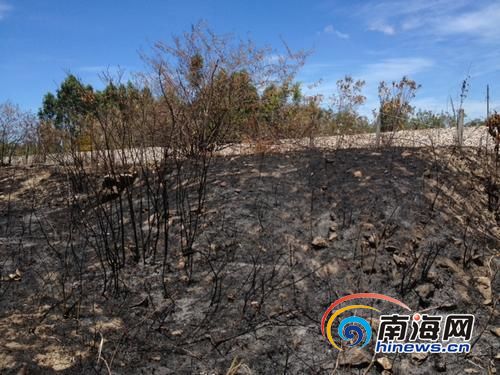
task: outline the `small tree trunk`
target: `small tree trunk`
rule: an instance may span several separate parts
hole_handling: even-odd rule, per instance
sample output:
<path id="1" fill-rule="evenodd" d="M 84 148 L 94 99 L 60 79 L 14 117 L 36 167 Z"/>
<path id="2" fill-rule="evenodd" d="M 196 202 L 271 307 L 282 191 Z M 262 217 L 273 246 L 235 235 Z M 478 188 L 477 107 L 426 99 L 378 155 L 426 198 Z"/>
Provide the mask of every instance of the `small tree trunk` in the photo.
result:
<path id="1" fill-rule="evenodd" d="M 376 119 L 376 146 L 378 147 L 380 146 L 380 142 L 381 124 L 381 114 L 379 113 Z"/>
<path id="2" fill-rule="evenodd" d="M 458 144 L 461 148 L 463 145 L 463 139 L 464 119 L 464 110 L 462 109 L 460 109 L 458 113 L 457 132 L 457 138 Z"/>

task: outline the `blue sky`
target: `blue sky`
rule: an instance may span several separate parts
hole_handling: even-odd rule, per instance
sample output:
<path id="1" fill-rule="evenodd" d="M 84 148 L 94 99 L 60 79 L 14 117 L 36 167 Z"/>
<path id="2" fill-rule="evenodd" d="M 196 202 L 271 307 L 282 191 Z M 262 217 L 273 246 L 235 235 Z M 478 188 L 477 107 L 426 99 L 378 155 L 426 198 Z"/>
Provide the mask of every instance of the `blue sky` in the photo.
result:
<path id="1" fill-rule="evenodd" d="M 164 40 L 187 29 L 199 20 L 205 20 L 217 33 L 232 33 L 242 38 L 250 37 L 259 45 L 280 46 L 282 37 L 293 49 L 313 50 L 299 76 L 305 86 L 321 79 L 321 84 L 314 89 L 327 97 L 332 94 L 337 80 L 347 74 L 366 80 L 367 103 L 361 111 L 368 115 L 377 105 L 377 85 L 380 80 L 396 80 L 407 74 L 422 85 L 414 104 L 418 107 L 439 111 L 449 109 L 450 96 L 457 102 L 462 79 L 469 73 L 471 77 L 471 87 L 465 106 L 469 117 L 484 116 L 486 83 L 490 84 L 492 108 L 500 111 L 500 2 L 479 0 L 427 0 L 337 1 L 316 0 L 302 1 L 246 1 L 240 0 L 168 1 L 150 0 L 136 1 L 58 0 L 46 1 L 24 0 L 0 0 L 0 102 L 11 100 L 26 109 L 38 110 L 44 93 L 55 90 L 68 71 L 95 87 L 100 88 L 99 72 L 119 66 L 129 72 L 144 70 L 145 66 L 139 55 L 140 51 L 147 52 L 155 41 Z"/>

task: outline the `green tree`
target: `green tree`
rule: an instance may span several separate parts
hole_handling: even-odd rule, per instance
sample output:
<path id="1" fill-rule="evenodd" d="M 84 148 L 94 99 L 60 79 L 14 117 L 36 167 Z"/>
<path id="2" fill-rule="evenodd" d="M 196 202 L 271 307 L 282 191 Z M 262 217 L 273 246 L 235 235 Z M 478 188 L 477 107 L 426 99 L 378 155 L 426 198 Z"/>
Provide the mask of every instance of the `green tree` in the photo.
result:
<path id="1" fill-rule="evenodd" d="M 241 141 L 247 135 L 254 130 L 250 129 L 259 106 L 259 97 L 257 89 L 253 82 L 249 73 L 245 69 L 232 74 L 229 80 L 229 86 L 228 90 L 236 97 L 240 99 L 236 102 L 234 102 L 228 114 L 228 116 L 232 125 L 226 136 L 227 141 L 232 142 Z"/>
<path id="2" fill-rule="evenodd" d="M 303 103 L 302 102 L 304 98 L 301 89 L 300 83 L 292 83 L 286 80 L 283 84 L 279 85 L 272 83 L 265 88 L 261 96 L 260 110 L 264 120 L 268 125 L 277 129 L 280 127 L 286 127 L 287 120 L 299 110 Z M 311 103 L 307 103 L 308 107 Z"/>
<path id="3" fill-rule="evenodd" d="M 154 113 L 156 101 L 148 87 L 141 87 L 129 81 L 127 83 L 115 82 L 109 80 L 104 90 L 95 92 L 93 105 L 95 113 L 87 124 L 92 125 L 91 136 L 95 142 L 105 142 L 99 147 L 112 148 L 124 148 L 148 145 L 153 147 L 154 141 L 160 139 L 159 128 L 156 118 L 150 114 Z"/>
<path id="4" fill-rule="evenodd" d="M 57 129 L 67 131 L 72 135 L 76 135 L 82 131 L 83 123 L 84 118 L 90 114 L 94 109 L 94 89 L 89 85 L 84 85 L 76 76 L 69 74 L 57 90 L 55 95 L 49 92 L 44 97 L 42 107 L 38 113 L 39 119 L 43 121 L 50 121 Z"/>

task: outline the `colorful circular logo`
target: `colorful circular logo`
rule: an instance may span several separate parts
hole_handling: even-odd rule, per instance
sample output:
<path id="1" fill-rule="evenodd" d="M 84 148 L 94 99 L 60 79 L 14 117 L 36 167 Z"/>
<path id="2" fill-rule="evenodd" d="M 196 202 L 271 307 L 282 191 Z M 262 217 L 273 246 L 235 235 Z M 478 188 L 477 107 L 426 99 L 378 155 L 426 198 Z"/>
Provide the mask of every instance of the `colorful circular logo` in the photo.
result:
<path id="1" fill-rule="evenodd" d="M 356 309 L 372 310 L 380 313 L 380 310 L 370 306 L 360 304 L 347 306 L 339 309 L 333 312 L 336 307 L 342 303 L 356 299 L 371 299 L 382 300 L 390 302 L 411 311 L 407 305 L 391 297 L 375 293 L 359 293 L 346 296 L 339 299 L 332 303 L 322 316 L 321 327 L 322 335 L 328 339 L 332 346 L 341 351 L 344 350 L 335 341 L 332 334 L 332 327 L 336 319 L 344 312 Z M 369 343 L 372 335 L 372 330 L 369 322 L 365 319 L 354 315 L 341 320 L 338 326 L 337 333 L 341 340 L 348 342 L 346 346 L 353 347 L 358 346 L 362 348 Z M 330 312 L 332 313 L 329 319 Z"/>

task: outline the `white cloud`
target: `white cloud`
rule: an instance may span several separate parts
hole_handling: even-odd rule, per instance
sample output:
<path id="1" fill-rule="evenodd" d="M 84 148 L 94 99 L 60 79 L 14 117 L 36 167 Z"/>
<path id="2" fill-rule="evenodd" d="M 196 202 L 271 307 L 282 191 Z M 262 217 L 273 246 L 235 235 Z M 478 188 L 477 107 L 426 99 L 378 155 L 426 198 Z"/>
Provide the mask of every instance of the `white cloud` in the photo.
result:
<path id="1" fill-rule="evenodd" d="M 372 31 L 376 31 L 381 32 L 387 35 L 393 35 L 397 32 L 396 31 L 394 27 L 390 25 L 380 21 L 377 21 L 372 24 L 369 29 Z"/>
<path id="2" fill-rule="evenodd" d="M 342 39 L 349 39 L 349 34 L 341 32 L 337 30 L 332 26 L 334 25 L 328 25 L 323 29 L 323 33 L 328 34 L 334 34 L 338 37 Z"/>
<path id="3" fill-rule="evenodd" d="M 379 62 L 366 65 L 361 74 L 362 78 L 369 82 L 378 82 L 384 80 L 398 80 L 405 76 L 413 76 L 433 66 L 434 62 L 432 60 L 425 58 L 417 57 L 415 58 L 395 58 L 385 59 Z"/>
<path id="4" fill-rule="evenodd" d="M 332 33 L 334 32 L 334 28 L 333 25 L 328 25 L 324 28 L 323 32 L 326 33 Z"/>
<path id="5" fill-rule="evenodd" d="M 0 0 L 0 20 L 4 19 L 7 13 L 8 13 L 13 9 L 11 5 Z"/>
<path id="6" fill-rule="evenodd" d="M 349 39 L 350 35 L 349 37 L 349 34 L 343 33 L 339 31 L 336 31 L 335 33 L 339 38 L 344 39 Z"/>
<path id="7" fill-rule="evenodd" d="M 416 15 L 423 16 L 427 14 L 441 15 L 448 14 L 453 11 L 462 7 L 468 3 L 474 2 L 471 0 L 434 0 L 430 1 L 414 0 L 387 0 L 385 1 L 379 1 L 375 3 L 369 3 L 363 7 L 362 12 L 367 16 L 371 16 L 372 20 L 378 17 L 378 19 L 402 18 L 407 19 L 412 18 Z"/>
<path id="8" fill-rule="evenodd" d="M 419 36 L 432 35 L 439 37 L 457 35 L 467 35 L 491 42 L 500 42 L 500 3 L 483 0 L 435 0 L 431 1 L 411 0 L 386 0 L 374 3 L 369 3 L 361 7 L 360 12 L 370 30 L 381 32 L 388 35 L 393 35 L 398 31 L 410 31 L 414 33 L 419 32 Z"/>
<path id="9" fill-rule="evenodd" d="M 402 22 L 401 27 L 402 31 L 407 31 L 416 29 L 420 27 L 425 23 L 425 19 L 418 17 L 413 17 L 410 19 L 408 19 Z"/>
<path id="10" fill-rule="evenodd" d="M 442 34 L 467 34 L 491 41 L 500 41 L 500 4 L 497 3 L 472 11 L 452 16 L 447 17 L 443 20 L 435 25 L 436 31 Z"/>

